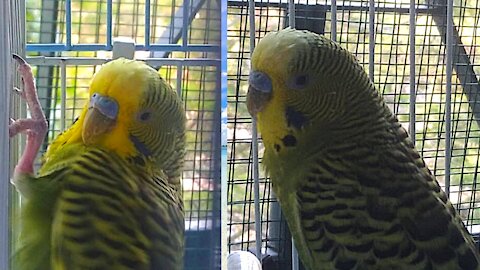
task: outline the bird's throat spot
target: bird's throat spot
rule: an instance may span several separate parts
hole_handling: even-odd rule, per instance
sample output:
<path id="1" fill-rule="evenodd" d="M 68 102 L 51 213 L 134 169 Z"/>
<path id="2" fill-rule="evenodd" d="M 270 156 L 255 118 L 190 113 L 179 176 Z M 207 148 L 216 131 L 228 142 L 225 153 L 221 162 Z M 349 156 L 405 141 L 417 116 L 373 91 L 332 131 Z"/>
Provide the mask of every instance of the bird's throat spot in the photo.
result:
<path id="1" fill-rule="evenodd" d="M 282 139 L 282 141 L 285 147 L 291 147 L 296 146 L 297 142 L 297 141 L 296 137 L 290 134 L 285 136 Z"/>
<path id="2" fill-rule="evenodd" d="M 281 151 L 282 147 L 292 147 L 296 146 L 297 142 L 297 140 L 295 136 L 290 134 L 285 136 L 281 139 L 281 143 L 275 143 L 273 146 L 275 150 L 277 153 Z"/>
<path id="3" fill-rule="evenodd" d="M 274 144 L 274 149 L 275 147 L 276 152 L 279 152 L 281 148 L 282 147 L 278 144 Z"/>

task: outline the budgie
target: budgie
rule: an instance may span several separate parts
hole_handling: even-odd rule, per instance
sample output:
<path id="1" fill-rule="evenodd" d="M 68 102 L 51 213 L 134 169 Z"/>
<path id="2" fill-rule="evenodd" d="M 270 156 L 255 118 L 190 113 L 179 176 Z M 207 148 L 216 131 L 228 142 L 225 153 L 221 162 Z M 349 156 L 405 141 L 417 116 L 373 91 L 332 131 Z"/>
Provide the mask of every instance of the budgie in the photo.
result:
<path id="1" fill-rule="evenodd" d="M 307 269 L 479 269 L 479 256 L 471 236 L 466 229 L 460 217 L 428 168 L 407 133 L 390 110 L 354 56 L 335 42 L 315 33 L 287 28 L 277 32 L 270 33 L 260 40 L 252 55 L 247 104 L 250 114 L 256 118 L 265 148 L 263 164 L 271 178 L 274 191 L 285 216 L 301 260 Z"/>
<path id="2" fill-rule="evenodd" d="M 39 104 L 31 68 L 21 57 L 13 56 L 19 64 L 19 70 L 24 82 L 24 89 L 20 94 L 26 101 L 31 113 L 31 119 L 20 119 L 12 122 L 9 128 L 10 138 L 23 131 L 28 135 L 25 150 L 15 169 L 12 182 L 21 196 L 22 202 L 18 219 L 20 234 L 17 247 L 12 257 L 12 266 L 17 270 L 54 269 L 183 269 L 184 239 L 184 214 L 180 178 L 185 152 L 185 114 L 180 98 L 153 68 L 140 61 L 117 59 L 106 64 L 93 76 L 89 89 L 89 100 L 73 125 L 55 139 L 45 153 L 39 173 L 34 173 L 33 164 L 47 130 L 47 122 Z"/>

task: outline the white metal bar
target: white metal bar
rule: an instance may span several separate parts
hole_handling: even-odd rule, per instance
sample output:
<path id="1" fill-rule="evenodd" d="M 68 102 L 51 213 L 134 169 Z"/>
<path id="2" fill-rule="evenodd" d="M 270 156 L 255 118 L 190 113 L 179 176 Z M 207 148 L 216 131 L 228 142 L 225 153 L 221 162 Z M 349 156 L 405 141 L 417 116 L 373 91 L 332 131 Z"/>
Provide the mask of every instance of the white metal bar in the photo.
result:
<path id="1" fill-rule="evenodd" d="M 294 0 L 289 0 L 288 3 L 288 16 L 289 24 L 290 28 L 295 28 L 295 4 Z M 292 270 L 297 270 L 299 269 L 298 258 L 298 254 L 296 246 L 295 248 L 295 243 L 292 237 Z"/>
<path id="2" fill-rule="evenodd" d="M 402 1 L 383 1 L 381 5 L 377 7 L 377 10 L 382 11 L 392 11 L 396 10 L 400 12 L 401 11 L 408 10 L 408 8 L 405 8 Z M 347 1 L 343 0 L 345 1 L 340 1 L 341 4 L 337 6 L 339 10 L 358 10 L 356 11 L 364 10 L 366 1 Z M 257 3 L 261 3 L 266 4 L 277 7 L 278 6 L 283 6 L 287 0 L 256 0 Z M 329 1 L 309 0 L 297 0 L 297 3 L 301 4 L 312 5 L 319 5 Z M 428 1 L 422 1 L 426 3 L 421 3 L 417 4 L 417 9 L 422 9 L 425 11 L 431 10 L 432 6 Z M 232 6 L 244 6 L 245 0 L 228 0 L 228 4 Z M 399 3 L 403 4 L 399 8 Z"/>
<path id="3" fill-rule="evenodd" d="M 101 58 L 79 57 L 72 58 L 60 57 L 50 57 L 40 56 L 34 57 L 28 56 L 30 57 L 26 57 L 26 61 L 31 65 L 54 66 L 58 66 L 63 63 L 66 65 L 101 65 L 112 59 Z"/>
<path id="4" fill-rule="evenodd" d="M 66 70 L 66 64 L 63 62 L 61 62 L 60 65 L 61 85 L 61 93 L 60 106 L 61 104 L 60 111 L 60 117 L 61 119 L 60 128 L 62 132 L 65 130 L 66 120 Z"/>
<path id="5" fill-rule="evenodd" d="M 9 113 L 10 93 L 12 90 L 11 79 L 12 59 L 10 48 L 10 38 L 9 25 L 12 23 L 9 19 L 10 10 L 9 1 L 0 1 L 0 45 L 2 49 L 0 52 L 0 127 L 7 127 L 9 124 Z M 9 137 L 7 128 L 0 128 L 0 153 L 2 161 L 0 164 L 0 269 L 9 269 L 9 228 L 10 224 L 9 219 L 9 187 L 10 183 L 9 178 L 9 151 Z"/>
<path id="6" fill-rule="evenodd" d="M 289 27 L 295 29 L 295 5 L 294 0 L 289 0 L 288 4 L 289 20 Z M 292 266 L 292 270 L 298 270 L 299 268 L 299 263 L 298 254 L 297 250 L 295 246 L 294 240 L 292 237 L 292 249 L 291 254 Z"/>
<path id="7" fill-rule="evenodd" d="M 252 163 L 254 186 L 254 200 L 255 222 L 255 238 L 256 254 L 257 258 L 261 261 L 262 257 L 262 231 L 260 211 L 259 184 L 259 170 L 258 147 L 258 139 L 257 122 L 256 117 L 252 117 Z M 249 0 L 249 4 L 250 42 L 250 57 L 254 51 L 255 43 L 255 0 Z"/>
<path id="8" fill-rule="evenodd" d="M 222 57 L 221 62 L 221 81 L 220 86 L 222 90 L 221 97 L 222 108 L 221 115 L 221 122 L 222 126 L 221 131 L 221 173 L 221 217 L 227 217 L 228 213 L 227 209 L 228 201 L 228 184 L 227 161 L 227 107 L 227 96 L 228 90 L 227 69 L 228 63 L 226 57 Z M 227 40 L 227 1 L 220 1 L 221 5 L 221 55 L 226 56 L 227 54 L 227 48 L 226 44 Z M 227 269 L 227 264 L 226 262 L 228 246 L 228 241 L 227 237 L 228 233 L 227 228 L 227 218 L 221 218 L 221 269 Z"/>
<path id="9" fill-rule="evenodd" d="M 84 57 L 80 58 L 54 57 L 48 57 L 40 56 L 38 57 L 27 57 L 27 63 L 34 65 L 45 65 L 50 66 L 54 65 L 59 66 L 62 62 L 66 65 L 100 65 L 112 60 L 107 58 L 94 58 Z M 213 59 L 193 58 L 189 59 L 171 58 L 166 59 L 164 58 L 151 58 L 147 59 L 137 59 L 135 60 L 143 61 L 151 65 L 157 65 L 161 66 L 166 65 L 178 65 L 180 64 L 184 66 L 218 66 L 220 62 L 220 59 Z"/>
<path id="10" fill-rule="evenodd" d="M 375 45 L 375 1 L 373 0 L 369 0 L 369 77 L 372 82 L 374 81 L 374 75 Z"/>
<path id="11" fill-rule="evenodd" d="M 333 41 L 337 41 L 337 1 L 335 0 L 331 0 L 331 38 Z"/>
<path id="12" fill-rule="evenodd" d="M 293 238 L 292 239 L 292 250 L 291 254 L 292 258 L 292 270 L 298 270 L 299 268 L 299 261 L 298 254 Z M 295 7 L 294 0 L 289 0 L 289 24 L 291 28 L 295 28 Z"/>
<path id="13" fill-rule="evenodd" d="M 293 238 L 292 239 L 292 250 L 291 254 L 292 258 L 292 270 L 298 270 L 299 268 L 299 261 L 298 254 Z M 295 28 L 295 7 L 294 0 L 289 0 L 289 7 L 288 5 L 289 11 L 288 9 L 289 15 L 289 25 L 291 28 Z"/>
<path id="14" fill-rule="evenodd" d="M 298 252 L 295 246 L 295 242 L 293 238 L 292 239 L 292 270 L 298 270 L 299 268 L 299 263 Z"/>
<path id="15" fill-rule="evenodd" d="M 7 0 L 7 5 L 10 4 L 9 11 L 9 18 L 10 30 L 9 36 L 10 40 L 10 53 L 16 53 L 24 57 L 26 39 L 25 35 L 26 23 L 25 17 L 26 15 L 25 1 L 11 1 Z M 19 158 L 24 151 L 26 140 L 26 135 L 20 135 L 10 139 L 9 143 L 10 147 L 9 171 L 5 173 L 9 176 L 8 172 L 13 172 Z M 17 119 L 27 118 L 27 104 L 17 95 L 12 95 L 7 93 L 10 99 L 10 107 L 8 111 L 10 115 Z M 10 185 L 10 199 L 8 207 L 10 211 L 9 217 L 12 218 L 14 215 L 18 215 L 21 203 L 21 198 L 12 185 Z M 17 250 L 19 245 L 18 238 L 19 232 L 18 227 L 10 227 L 10 251 Z M 9 84 L 10 89 L 15 85 L 21 86 L 20 74 L 16 71 L 16 65 L 10 65 L 7 72 L 12 73 L 11 80 Z M 5 269 L 1 265 L 0 269 Z M 10 59 L 11 55 L 7 55 Z M 12 264 L 10 267 L 14 267 Z"/>
<path id="16" fill-rule="evenodd" d="M 293 29 L 295 29 L 296 28 L 295 23 L 295 5 L 294 0 L 289 0 L 288 10 L 289 14 L 289 27 Z"/>
<path id="17" fill-rule="evenodd" d="M 452 63 L 453 51 L 453 0 L 447 0 L 447 13 L 446 46 L 446 90 L 445 113 L 445 191 L 448 197 L 450 196 L 450 188 L 451 144 L 451 101 L 452 79 L 452 71 L 453 67 Z"/>
<path id="18" fill-rule="evenodd" d="M 409 15 L 409 29 L 410 49 L 409 47 L 410 58 L 409 56 L 410 61 L 409 65 L 410 69 L 410 74 L 409 78 L 410 82 L 410 91 L 409 96 L 410 100 L 409 105 L 409 129 L 412 141 L 415 145 L 416 137 L 416 119 L 415 121 L 416 111 L 415 109 L 416 105 L 416 83 L 415 85 L 416 80 L 415 67 L 416 69 L 415 44 L 416 12 L 415 5 L 417 0 L 410 0 Z"/>

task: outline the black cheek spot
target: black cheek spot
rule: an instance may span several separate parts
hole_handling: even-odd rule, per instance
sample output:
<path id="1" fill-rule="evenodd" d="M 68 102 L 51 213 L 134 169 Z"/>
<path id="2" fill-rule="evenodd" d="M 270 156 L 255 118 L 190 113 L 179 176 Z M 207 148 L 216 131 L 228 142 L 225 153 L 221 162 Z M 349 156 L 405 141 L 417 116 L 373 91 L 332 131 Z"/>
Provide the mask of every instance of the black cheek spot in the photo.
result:
<path id="1" fill-rule="evenodd" d="M 287 107 L 286 110 L 286 116 L 287 124 L 289 127 L 293 127 L 296 129 L 300 129 L 305 126 L 306 122 L 307 124 L 307 119 L 302 113 L 297 111 L 293 108 L 291 107 Z"/>
<path id="2" fill-rule="evenodd" d="M 279 152 L 281 148 L 282 147 L 278 144 L 274 144 L 274 149 L 275 147 L 276 152 Z"/>
<path id="3" fill-rule="evenodd" d="M 284 145 L 287 147 L 295 146 L 297 143 L 296 137 L 292 135 L 286 135 L 282 140 Z"/>

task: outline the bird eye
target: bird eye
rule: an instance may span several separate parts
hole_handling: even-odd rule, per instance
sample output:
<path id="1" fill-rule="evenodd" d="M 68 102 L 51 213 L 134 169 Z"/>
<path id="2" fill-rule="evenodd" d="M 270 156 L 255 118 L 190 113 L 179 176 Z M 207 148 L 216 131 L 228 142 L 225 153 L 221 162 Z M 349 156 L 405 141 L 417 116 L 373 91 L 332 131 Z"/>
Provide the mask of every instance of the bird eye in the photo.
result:
<path id="1" fill-rule="evenodd" d="M 152 113 L 149 111 L 143 111 L 145 112 L 141 112 L 139 115 L 140 122 L 141 121 L 148 121 L 151 117 Z"/>
<path id="2" fill-rule="evenodd" d="M 289 84 L 290 88 L 297 90 L 300 90 L 304 88 L 308 85 L 309 80 L 308 75 L 304 74 L 299 74 L 301 75 L 294 76 L 291 80 Z"/>

